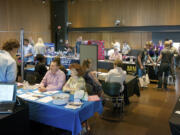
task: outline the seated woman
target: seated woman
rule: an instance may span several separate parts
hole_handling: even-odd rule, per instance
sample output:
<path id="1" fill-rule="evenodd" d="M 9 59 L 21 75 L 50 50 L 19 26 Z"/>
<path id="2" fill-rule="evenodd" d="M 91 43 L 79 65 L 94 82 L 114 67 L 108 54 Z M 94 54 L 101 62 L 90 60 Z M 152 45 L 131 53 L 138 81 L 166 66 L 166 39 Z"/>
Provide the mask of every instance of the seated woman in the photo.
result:
<path id="1" fill-rule="evenodd" d="M 123 71 L 122 68 L 122 61 L 118 60 L 115 60 L 114 63 L 114 69 L 111 69 L 108 73 L 107 78 L 106 76 L 105 82 L 116 82 L 120 83 L 121 86 L 120 91 L 122 93 L 124 89 L 124 85 L 123 84 L 126 78 L 126 71 Z M 114 108 L 119 108 L 120 106 L 120 102 L 119 99 L 117 104 L 115 100 L 113 100 L 114 106 Z"/>
<path id="2" fill-rule="evenodd" d="M 126 78 L 126 71 L 123 71 L 122 68 L 122 61 L 120 60 L 115 60 L 114 63 L 114 69 L 112 69 L 109 71 L 107 76 L 105 80 L 107 82 L 119 82 L 121 85 L 121 90 L 119 91 L 123 91 L 124 89 L 124 85 L 123 84 Z M 118 80 L 114 80 L 113 77 L 117 77 L 115 76 L 119 76 Z"/>
<path id="3" fill-rule="evenodd" d="M 59 70 L 59 65 L 57 61 L 53 60 L 50 65 L 50 69 L 46 74 L 41 82 L 39 89 L 39 91 L 44 92 L 46 91 L 61 90 L 66 80 L 66 77 L 63 71 Z"/>
<path id="4" fill-rule="evenodd" d="M 67 82 L 64 86 L 63 89 L 64 92 L 71 92 L 72 94 L 77 90 L 86 90 L 85 83 L 85 81 L 83 77 L 81 76 L 83 76 L 83 72 L 82 68 L 79 64 L 75 63 L 71 64 L 69 68 L 71 72 L 71 76 Z"/>
<path id="5" fill-rule="evenodd" d="M 91 91 L 88 93 L 95 94 L 99 94 L 97 95 L 101 96 L 103 91 L 102 90 L 101 84 L 97 78 L 95 74 L 95 72 L 94 74 L 92 70 L 91 72 L 92 65 L 92 61 L 90 59 L 86 59 L 85 61 L 84 59 L 82 66 L 85 72 L 84 77 L 85 80 L 87 84 L 91 85 L 92 87 L 92 91 Z"/>
<path id="6" fill-rule="evenodd" d="M 120 53 L 119 52 L 117 47 L 114 47 L 114 53 L 111 54 L 109 58 L 109 60 L 116 60 L 117 59 L 122 60 L 122 54 Z"/>
<path id="7" fill-rule="evenodd" d="M 35 73 L 37 74 L 37 78 L 36 82 L 39 83 L 41 82 L 47 71 L 47 69 L 45 63 L 45 57 L 41 54 L 37 54 L 36 57 L 37 64 L 35 66 Z"/>

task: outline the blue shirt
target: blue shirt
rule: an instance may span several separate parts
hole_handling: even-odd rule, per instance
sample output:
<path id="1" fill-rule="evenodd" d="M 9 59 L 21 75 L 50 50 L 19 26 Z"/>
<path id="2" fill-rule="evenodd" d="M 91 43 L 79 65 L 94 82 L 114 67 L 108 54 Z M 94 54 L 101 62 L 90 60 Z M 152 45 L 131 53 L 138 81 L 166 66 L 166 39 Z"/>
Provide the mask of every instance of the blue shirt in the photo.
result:
<path id="1" fill-rule="evenodd" d="M 34 50 L 32 46 L 33 45 L 28 44 L 28 46 L 25 46 L 24 44 L 24 56 L 25 56 L 30 53 L 34 54 Z M 33 62 L 34 58 L 33 55 L 25 58 L 24 57 L 24 62 Z"/>
<path id="2" fill-rule="evenodd" d="M 7 51 L 1 50 L 0 51 L 0 82 L 9 83 L 15 82 L 17 74 L 17 67 L 16 62 Z"/>
<path id="3" fill-rule="evenodd" d="M 80 49 L 81 41 L 77 41 L 76 44 L 76 53 L 79 54 L 80 53 Z"/>

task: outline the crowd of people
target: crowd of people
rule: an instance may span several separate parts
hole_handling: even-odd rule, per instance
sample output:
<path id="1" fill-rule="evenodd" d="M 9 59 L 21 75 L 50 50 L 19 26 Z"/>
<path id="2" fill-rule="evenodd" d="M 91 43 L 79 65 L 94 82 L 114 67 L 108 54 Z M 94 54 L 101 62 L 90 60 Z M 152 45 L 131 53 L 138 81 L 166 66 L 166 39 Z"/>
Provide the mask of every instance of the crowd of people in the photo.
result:
<path id="1" fill-rule="evenodd" d="M 67 73 L 67 69 L 61 65 L 60 61 L 60 57 L 56 57 L 54 61 L 51 62 L 49 70 L 47 68 L 45 61 L 45 52 L 46 50 L 42 38 L 38 38 L 38 40 L 36 44 L 28 39 L 24 39 L 24 61 L 30 63 L 34 63 L 34 56 L 36 56 L 35 59 L 36 63 L 35 67 L 35 71 L 37 74 L 37 83 L 41 83 L 40 91 L 52 90 L 59 89 L 63 89 L 64 91 L 76 89 L 85 89 L 85 82 L 91 85 L 93 90 L 92 93 L 95 93 L 101 95 L 102 91 L 102 87 L 100 83 L 97 78 L 97 73 L 91 70 L 92 65 L 92 61 L 89 59 L 84 60 L 82 66 L 77 64 L 71 64 L 69 68 L 71 72 L 71 76 L 72 77 L 68 78 Z M 164 44 L 160 40 L 158 45 L 154 45 L 152 41 L 147 41 L 145 45 L 143 50 L 139 51 L 136 60 L 136 74 L 140 77 L 146 74 L 145 65 L 147 63 L 151 63 L 155 68 L 159 62 L 161 62 L 159 67 L 158 78 L 159 82 L 158 84 L 158 88 L 162 88 L 162 81 L 165 89 L 167 88 L 167 77 L 171 74 L 175 81 L 175 73 L 174 69 L 175 61 L 175 56 L 179 56 L 178 50 L 173 46 L 173 41 L 166 39 Z M 2 71 L 0 77 L 2 82 L 9 81 L 14 81 L 14 78 L 16 78 L 16 74 L 10 76 L 4 68 L 9 66 L 6 64 L 10 64 L 8 70 L 10 72 L 16 72 L 16 53 L 19 48 L 19 42 L 15 40 L 9 40 L 3 44 L 2 49 L 0 52 L 2 66 L 4 62 L 5 63 L 1 70 Z M 131 49 L 126 41 L 123 42 L 123 46 L 124 47 L 120 48 L 120 44 L 117 40 L 112 43 L 113 47 L 113 52 L 111 52 L 109 59 L 115 61 L 115 65 L 119 65 L 117 63 L 118 60 L 120 64 L 123 60 L 123 56 L 127 56 Z M 75 55 L 79 55 L 79 47 L 82 43 L 82 37 L 80 36 L 77 40 L 75 48 Z M 122 71 L 116 67 L 114 71 L 109 71 L 109 73 L 116 71 L 120 74 L 122 74 Z M 66 45 L 68 49 L 72 49 L 67 40 Z M 164 72 L 164 81 L 161 80 Z"/>
<path id="2" fill-rule="evenodd" d="M 42 39 L 40 37 L 37 43 L 33 46 L 28 39 L 24 39 L 24 61 L 30 63 L 34 63 L 34 55 L 35 57 L 35 75 L 36 83 L 40 84 L 38 88 L 40 92 L 59 90 L 73 94 L 78 90 L 82 90 L 86 91 L 90 95 L 97 95 L 103 99 L 104 94 L 102 85 L 97 77 L 97 72 L 92 69 L 93 61 L 90 59 L 85 59 L 82 63 L 82 65 L 75 63 L 70 64 L 69 68 L 70 72 L 70 76 L 68 76 L 68 72 L 66 68 L 60 63 L 60 57 L 56 57 L 50 64 L 49 69 L 46 65 L 45 60 L 45 47 Z M 157 88 L 162 88 L 167 89 L 167 79 L 170 73 L 175 80 L 174 64 L 175 64 L 174 60 L 176 55 L 179 56 L 178 50 L 171 44 L 173 44 L 172 40 L 165 40 L 163 45 L 161 41 L 157 47 L 153 45 L 152 41 L 148 41 L 145 45 L 143 50 L 139 51 L 136 60 L 136 74 L 139 78 L 146 74 L 145 66 L 147 62 L 152 64 L 155 68 L 160 63 L 158 74 L 158 84 Z M 17 58 L 20 57 L 16 55 L 20 46 L 19 42 L 16 40 L 8 40 L 2 45 L 2 49 L 0 51 L 0 82 L 11 83 L 16 81 L 17 73 Z M 112 69 L 108 72 L 104 82 L 117 82 L 121 84 L 120 91 L 122 93 L 124 89 L 124 84 L 126 77 L 127 73 L 123 69 L 123 56 L 127 56 L 131 49 L 127 42 L 123 42 L 123 49 L 120 48 L 120 45 L 117 41 L 113 43 L 113 51 L 110 55 L 109 59 L 114 61 L 114 69 Z M 82 37 L 79 37 L 75 47 L 75 55 L 79 55 L 79 49 L 82 41 Z M 118 76 L 119 78 L 117 80 L 113 80 L 113 78 Z M 119 104 L 115 104 L 115 101 L 113 106 L 118 107 Z M 67 42 L 68 49 L 73 49 L 68 46 Z"/>

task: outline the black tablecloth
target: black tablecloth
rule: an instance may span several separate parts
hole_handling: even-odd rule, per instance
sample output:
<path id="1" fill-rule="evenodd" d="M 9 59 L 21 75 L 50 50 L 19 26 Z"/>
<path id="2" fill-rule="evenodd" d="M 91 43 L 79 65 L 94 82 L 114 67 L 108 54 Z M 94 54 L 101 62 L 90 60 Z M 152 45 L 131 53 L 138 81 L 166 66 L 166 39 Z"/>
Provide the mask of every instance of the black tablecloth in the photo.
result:
<path id="1" fill-rule="evenodd" d="M 140 90 L 138 84 L 138 78 L 135 76 L 131 75 L 127 75 L 126 78 L 125 82 L 124 83 L 124 87 L 125 85 L 124 90 L 124 98 L 125 104 L 129 104 L 129 97 L 133 96 L 134 94 L 138 96 L 139 98 L 140 94 Z M 104 82 L 106 80 L 100 80 L 100 82 Z"/>
<path id="2" fill-rule="evenodd" d="M 173 111 L 169 120 L 170 127 L 172 135 L 180 135 L 180 114 L 175 113 L 176 111 L 180 111 L 180 97 L 179 97 Z"/>
<path id="3" fill-rule="evenodd" d="M 126 78 L 124 86 L 125 86 L 124 91 L 124 96 L 125 104 L 129 104 L 129 97 L 133 96 L 135 93 L 139 98 L 140 94 L 140 90 L 138 84 L 138 78 L 135 76 L 131 75 L 127 75 Z"/>
<path id="4" fill-rule="evenodd" d="M 98 68 L 101 69 L 109 70 L 114 68 L 113 63 L 114 61 L 107 60 L 101 61 L 102 60 L 98 61 Z M 136 64 L 132 63 L 123 63 L 123 68 L 122 66 L 123 70 L 125 70 L 128 74 L 132 74 L 136 73 Z"/>
<path id="5" fill-rule="evenodd" d="M 113 61 L 105 60 L 103 61 L 98 61 L 98 68 L 100 69 L 104 69 L 109 71 L 109 70 L 114 68 L 113 65 Z M 128 75 L 129 74 L 133 74 L 133 76 L 136 72 L 136 64 L 132 63 L 123 63 L 123 65 L 122 69 L 126 71 Z M 152 65 L 146 65 L 146 70 L 149 76 L 149 79 L 152 80 L 158 80 L 157 70 L 156 72 L 154 68 Z"/>
<path id="6" fill-rule="evenodd" d="M 28 108 L 27 104 L 23 101 L 21 99 L 21 105 L 17 106 L 17 105 L 15 106 L 14 111 L 12 114 L 0 114 L 0 135 L 29 135 L 29 129 Z"/>

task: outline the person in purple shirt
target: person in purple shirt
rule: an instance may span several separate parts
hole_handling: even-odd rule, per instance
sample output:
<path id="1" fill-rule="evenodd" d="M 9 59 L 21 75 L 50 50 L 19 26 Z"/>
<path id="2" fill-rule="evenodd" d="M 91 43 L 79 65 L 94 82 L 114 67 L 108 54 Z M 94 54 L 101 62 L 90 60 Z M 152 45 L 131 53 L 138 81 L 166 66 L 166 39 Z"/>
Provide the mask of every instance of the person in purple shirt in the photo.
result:
<path id="1" fill-rule="evenodd" d="M 39 89 L 39 91 L 43 92 L 48 91 L 61 90 L 63 86 L 64 85 L 66 80 L 66 76 L 65 76 L 64 72 L 59 69 L 59 65 L 57 61 L 55 60 L 53 61 L 52 61 L 50 65 L 50 69 L 46 74 L 41 82 Z"/>

